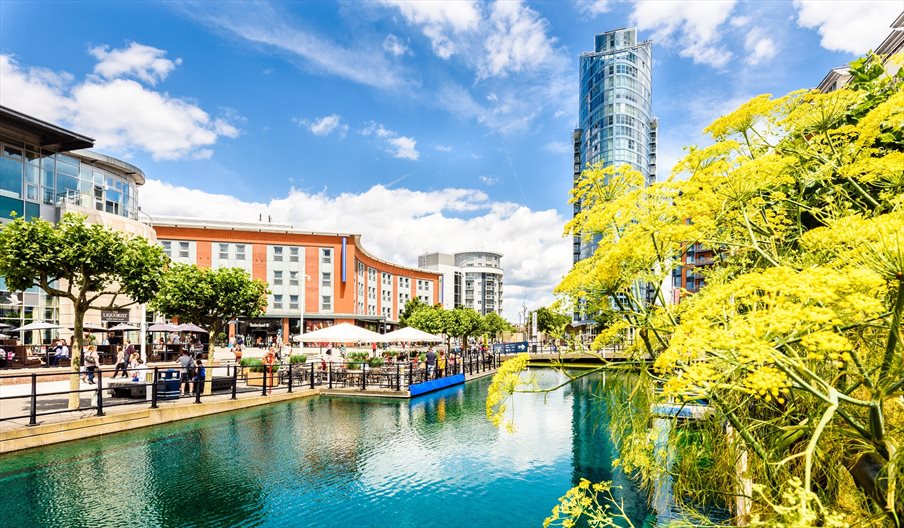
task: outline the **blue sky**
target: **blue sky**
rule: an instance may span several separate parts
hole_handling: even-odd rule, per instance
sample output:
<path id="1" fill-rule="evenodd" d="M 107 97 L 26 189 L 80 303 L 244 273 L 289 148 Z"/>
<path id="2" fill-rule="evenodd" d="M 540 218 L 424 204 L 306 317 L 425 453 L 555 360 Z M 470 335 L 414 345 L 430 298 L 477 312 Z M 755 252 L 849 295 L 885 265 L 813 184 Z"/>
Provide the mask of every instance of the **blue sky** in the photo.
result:
<path id="1" fill-rule="evenodd" d="M 844 64 L 882 41 L 902 2 L 485 2 L 355 2 L 255 3 L 23 2 L 12 0 L 0 3 L 0 102 L 97 138 L 96 149 L 141 166 L 150 180 L 139 196 L 145 210 L 153 214 L 255 220 L 261 215 L 309 229 L 362 232 L 365 244 L 379 256 L 412 265 L 425 250 L 495 249 L 502 252 L 507 273 L 505 311 L 511 319 L 523 302 L 531 307 L 550 301 L 550 289 L 570 265 L 570 243 L 560 238 L 571 183 L 569 141 L 577 116 L 577 56 L 592 47 L 594 34 L 619 27 L 638 26 L 640 38 L 654 40 L 654 110 L 660 121 L 660 180 L 680 155 L 682 145 L 702 142 L 701 129 L 713 119 L 753 96 L 815 86 L 831 67 Z"/>

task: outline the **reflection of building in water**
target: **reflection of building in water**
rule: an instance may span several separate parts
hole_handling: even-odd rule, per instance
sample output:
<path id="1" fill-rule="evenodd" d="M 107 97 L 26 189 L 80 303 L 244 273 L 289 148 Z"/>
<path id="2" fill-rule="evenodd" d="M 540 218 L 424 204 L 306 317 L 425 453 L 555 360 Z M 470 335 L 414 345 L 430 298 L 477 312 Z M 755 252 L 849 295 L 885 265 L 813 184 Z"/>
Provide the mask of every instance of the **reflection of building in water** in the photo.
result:
<path id="1" fill-rule="evenodd" d="M 577 485 L 581 478 L 586 478 L 592 482 L 609 481 L 613 483 L 612 493 L 615 499 L 623 504 L 626 512 L 635 526 L 642 526 L 648 509 L 642 494 L 632 480 L 620 468 L 612 469 L 612 461 L 619 456 L 617 447 L 612 439 L 609 415 L 604 397 L 606 388 L 603 377 L 589 376 L 572 383 L 572 428 L 573 484 Z"/>

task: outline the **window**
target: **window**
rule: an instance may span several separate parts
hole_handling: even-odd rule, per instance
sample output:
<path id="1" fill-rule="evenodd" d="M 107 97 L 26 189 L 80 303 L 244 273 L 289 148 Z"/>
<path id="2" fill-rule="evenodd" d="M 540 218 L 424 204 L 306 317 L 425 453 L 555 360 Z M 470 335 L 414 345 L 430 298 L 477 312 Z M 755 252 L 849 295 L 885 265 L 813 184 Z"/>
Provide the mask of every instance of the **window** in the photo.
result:
<path id="1" fill-rule="evenodd" d="M 298 272 L 296 271 L 290 271 L 289 280 L 289 285 L 292 286 L 298 286 L 299 284 Z"/>
<path id="2" fill-rule="evenodd" d="M 235 247 L 235 259 L 238 260 L 245 260 L 245 245 L 243 244 L 237 244 Z"/>
<path id="3" fill-rule="evenodd" d="M 160 243 L 163 249 L 164 254 L 169 257 L 172 257 L 172 242 L 170 241 L 161 241 Z"/>
<path id="4" fill-rule="evenodd" d="M 276 286 L 281 286 L 283 282 L 283 272 L 281 271 L 274 271 L 273 274 L 273 285 Z"/>
<path id="5" fill-rule="evenodd" d="M 322 249 L 321 250 L 321 259 L 322 263 L 326 264 L 330 264 L 332 262 L 331 257 L 332 259 L 332 250 L 328 248 L 324 248 Z"/>
<path id="6" fill-rule="evenodd" d="M 332 310 L 331 297 L 332 296 L 322 296 L 321 299 L 321 304 L 322 310 Z"/>
<path id="7" fill-rule="evenodd" d="M 283 259 L 283 247 L 281 246 L 274 246 L 273 249 L 273 260 L 276 262 L 281 262 Z"/>
<path id="8" fill-rule="evenodd" d="M 297 310 L 299 307 L 299 296 L 297 295 L 290 295 L 289 298 L 289 304 L 290 302 L 289 308 L 293 310 Z"/>
<path id="9" fill-rule="evenodd" d="M 329 272 L 325 272 L 321 274 L 322 276 L 321 285 L 324 287 L 331 287 L 331 273 Z"/>
<path id="10" fill-rule="evenodd" d="M 187 242 L 180 242 L 179 245 L 179 257 L 182 258 L 188 258 L 189 256 L 189 243 Z"/>
<path id="11" fill-rule="evenodd" d="M 224 260 L 228 260 L 229 256 L 229 245 L 224 243 L 220 243 L 219 246 L 219 259 Z"/>
<path id="12" fill-rule="evenodd" d="M 283 301 L 283 295 L 274 295 L 273 298 L 273 305 L 275 309 L 282 309 Z"/>
<path id="13" fill-rule="evenodd" d="M 291 262 L 299 262 L 299 248 L 297 247 L 290 247 L 289 260 Z"/>

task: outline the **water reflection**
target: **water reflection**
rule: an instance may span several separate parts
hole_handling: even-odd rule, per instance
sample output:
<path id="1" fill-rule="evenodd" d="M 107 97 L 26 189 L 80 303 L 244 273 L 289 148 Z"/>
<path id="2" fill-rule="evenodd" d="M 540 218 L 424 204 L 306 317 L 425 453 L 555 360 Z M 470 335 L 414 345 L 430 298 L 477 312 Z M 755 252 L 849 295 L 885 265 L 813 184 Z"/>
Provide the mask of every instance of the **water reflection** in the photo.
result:
<path id="1" fill-rule="evenodd" d="M 599 378 L 589 378 L 548 396 L 520 395 L 513 401 L 518 429 L 513 435 L 496 429 L 483 416 L 488 378 L 412 400 L 365 400 L 346 398 L 315 398 L 51 447 L 0 458 L 0 517 L 13 526 L 179 526 L 203 524 L 229 526 L 354 526 L 359 527 L 538 526 L 561 494 L 583 476 L 596 480 L 613 479 L 624 487 L 620 495 L 640 520 L 646 513 L 644 502 L 623 475 L 611 471 L 612 448 Z M 543 372 L 550 382 L 558 374 Z"/>

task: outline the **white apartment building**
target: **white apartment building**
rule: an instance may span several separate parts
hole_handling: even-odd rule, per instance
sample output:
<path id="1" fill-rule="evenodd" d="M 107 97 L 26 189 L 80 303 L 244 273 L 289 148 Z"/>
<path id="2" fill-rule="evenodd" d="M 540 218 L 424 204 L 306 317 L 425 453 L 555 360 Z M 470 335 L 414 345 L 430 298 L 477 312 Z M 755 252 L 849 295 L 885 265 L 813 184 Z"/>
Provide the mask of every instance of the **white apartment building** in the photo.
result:
<path id="1" fill-rule="evenodd" d="M 485 315 L 491 312 L 502 313 L 503 291 L 503 280 L 504 272 L 500 264 L 502 255 L 494 252 L 480 252 L 476 251 L 451 254 L 441 253 L 428 253 L 418 257 L 418 268 L 435 271 L 441 274 L 440 295 L 440 302 L 446 310 L 461 307 L 471 308 Z"/>

